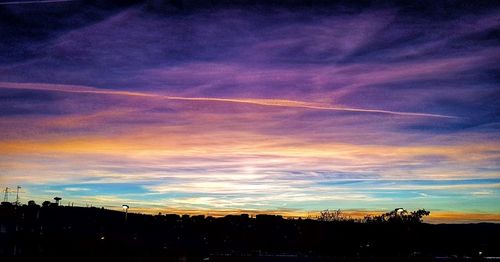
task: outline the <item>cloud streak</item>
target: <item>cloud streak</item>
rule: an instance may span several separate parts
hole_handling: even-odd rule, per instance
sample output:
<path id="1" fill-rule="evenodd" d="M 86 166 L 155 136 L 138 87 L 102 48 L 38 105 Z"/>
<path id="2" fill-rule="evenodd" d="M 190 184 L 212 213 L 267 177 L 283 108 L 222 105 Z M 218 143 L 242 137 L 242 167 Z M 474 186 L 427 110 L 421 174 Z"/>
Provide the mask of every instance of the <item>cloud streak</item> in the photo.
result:
<path id="1" fill-rule="evenodd" d="M 12 187 L 20 184 L 28 191 L 23 197 L 40 201 L 62 194 L 65 200 L 119 208 L 124 201 L 144 212 L 173 211 L 212 214 L 225 214 L 244 210 L 306 215 L 317 210 L 338 208 L 370 211 L 391 210 L 397 205 L 410 209 L 423 208 L 450 214 L 435 219 L 467 219 L 474 215 L 486 220 L 499 215 L 500 141 L 499 91 L 496 74 L 500 42 L 495 38 L 500 9 L 475 6 L 471 10 L 431 8 L 437 15 L 429 17 L 399 5 L 379 7 L 297 8 L 261 5 L 257 8 L 219 7 L 210 10 L 189 6 L 181 12 L 172 7 L 156 10 L 154 5 L 74 2 L 50 10 L 13 5 L 0 9 L 0 112 L 0 185 Z"/>
<path id="2" fill-rule="evenodd" d="M 234 103 L 250 104 L 255 105 L 277 107 L 285 107 L 309 109 L 319 110 L 338 111 L 365 113 L 374 113 L 396 115 L 403 116 L 424 117 L 447 118 L 457 118 L 456 116 L 452 116 L 436 114 L 409 112 L 403 112 L 386 110 L 370 109 L 354 108 L 338 106 L 331 106 L 312 102 L 278 99 L 263 99 L 241 98 L 225 98 L 203 97 L 187 97 L 171 96 L 156 94 L 127 91 L 120 91 L 100 89 L 90 87 L 69 85 L 33 83 L 14 83 L 0 82 L 0 88 L 23 89 L 49 91 L 72 93 L 98 94 L 107 95 L 114 95 L 138 97 L 151 98 L 157 98 L 169 100 L 211 102 Z"/>
<path id="3" fill-rule="evenodd" d="M 16 1 L 0 2 L 0 5 L 17 5 L 34 4 L 44 4 L 57 3 L 66 2 L 70 2 L 79 1 L 77 0 L 41 0 L 37 1 Z"/>

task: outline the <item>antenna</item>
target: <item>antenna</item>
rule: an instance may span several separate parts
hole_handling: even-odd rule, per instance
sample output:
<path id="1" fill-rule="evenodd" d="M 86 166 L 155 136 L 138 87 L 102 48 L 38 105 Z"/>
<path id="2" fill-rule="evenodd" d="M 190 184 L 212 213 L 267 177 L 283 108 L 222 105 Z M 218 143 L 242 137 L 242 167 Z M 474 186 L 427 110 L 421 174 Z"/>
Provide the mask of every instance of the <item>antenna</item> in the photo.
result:
<path id="1" fill-rule="evenodd" d="M 19 205 L 19 191 L 21 188 L 21 186 L 17 186 L 16 195 L 16 200 L 15 204 L 18 205 Z"/>
<path id="2" fill-rule="evenodd" d="M 4 197 L 4 201 L 2 202 L 8 202 L 8 199 L 9 189 L 7 186 L 4 191 L 5 192 Z"/>

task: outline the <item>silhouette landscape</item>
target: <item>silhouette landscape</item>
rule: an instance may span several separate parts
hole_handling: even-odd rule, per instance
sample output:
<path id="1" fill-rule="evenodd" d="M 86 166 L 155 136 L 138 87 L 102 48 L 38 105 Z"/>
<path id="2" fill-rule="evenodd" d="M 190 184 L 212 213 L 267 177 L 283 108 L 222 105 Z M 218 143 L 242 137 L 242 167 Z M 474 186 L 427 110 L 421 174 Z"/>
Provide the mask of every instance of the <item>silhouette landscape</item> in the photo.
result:
<path id="1" fill-rule="evenodd" d="M 500 261 L 500 63 L 500 1 L 495 0 L 85 0 L 0 0 L 0 187 L 4 192 L 0 210 L 0 261 L 294 261 L 298 262 L 445 261 Z"/>
<path id="2" fill-rule="evenodd" d="M 166 214 L 148 215 L 122 212 L 93 207 L 76 207 L 60 206 L 55 202 L 45 201 L 42 207 L 32 201 L 27 205 L 14 205 L 4 202 L 0 208 L 1 245 L 0 254 L 2 261 L 30 261 L 35 258 L 47 261 L 86 261 L 114 259 L 129 261 L 159 260 L 164 261 L 495 261 L 500 255 L 500 225 L 488 223 L 474 224 L 443 224 L 435 225 L 422 223 L 422 217 L 428 215 L 430 211 L 420 210 L 409 212 L 401 208 L 376 216 L 354 219 L 344 216 L 340 210 L 331 211 L 325 210 L 317 217 L 304 219 L 300 218 L 284 218 L 279 215 L 260 214 L 252 217 L 247 214 L 231 215 L 216 218 L 211 216 Z"/>

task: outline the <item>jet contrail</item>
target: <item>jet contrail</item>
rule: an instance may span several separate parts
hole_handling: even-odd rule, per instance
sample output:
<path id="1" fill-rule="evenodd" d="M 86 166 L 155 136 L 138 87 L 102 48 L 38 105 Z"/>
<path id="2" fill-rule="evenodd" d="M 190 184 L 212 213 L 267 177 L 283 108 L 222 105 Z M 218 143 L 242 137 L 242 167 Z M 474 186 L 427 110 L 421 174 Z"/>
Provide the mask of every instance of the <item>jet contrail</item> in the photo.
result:
<path id="1" fill-rule="evenodd" d="M 53 3 L 64 2 L 68 2 L 79 1 L 77 0 L 42 0 L 40 1 L 14 1 L 4 2 L 0 2 L 0 5 L 13 5 L 30 4 L 36 4 Z"/>
<path id="2" fill-rule="evenodd" d="M 359 112 L 366 113 L 377 113 L 407 116 L 426 117 L 449 118 L 457 118 L 459 117 L 446 115 L 425 113 L 408 112 L 384 110 L 345 107 L 339 106 L 334 106 L 323 104 L 303 101 L 279 99 L 266 99 L 244 98 L 225 98 L 203 97 L 189 97 L 171 96 L 149 93 L 126 91 L 121 91 L 100 89 L 86 86 L 74 85 L 51 84 L 35 83 L 24 83 L 0 82 L 0 88 L 33 90 L 50 91 L 72 93 L 85 93 L 96 94 L 146 97 L 171 100 L 190 101 L 210 101 L 215 102 L 238 103 L 277 107 L 285 107 L 335 111 Z"/>

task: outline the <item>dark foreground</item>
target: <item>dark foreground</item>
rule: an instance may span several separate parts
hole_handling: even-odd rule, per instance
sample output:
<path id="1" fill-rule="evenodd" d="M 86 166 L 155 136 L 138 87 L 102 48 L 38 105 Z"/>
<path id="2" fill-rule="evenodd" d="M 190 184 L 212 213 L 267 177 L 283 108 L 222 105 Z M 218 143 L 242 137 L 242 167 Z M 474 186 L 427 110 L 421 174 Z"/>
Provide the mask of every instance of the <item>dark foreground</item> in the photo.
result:
<path id="1" fill-rule="evenodd" d="M 276 216 L 262 215 L 252 219 L 246 215 L 218 218 L 195 216 L 160 215 L 156 216 L 130 214 L 125 222 L 124 213 L 96 208 L 19 206 L 0 206 L 0 261 L 225 261 L 292 261 L 296 262 L 325 261 L 500 261 L 495 257 L 500 257 L 500 224 L 435 225 L 419 223 L 367 223 L 345 222 L 323 222 L 312 220 L 290 220 Z"/>

